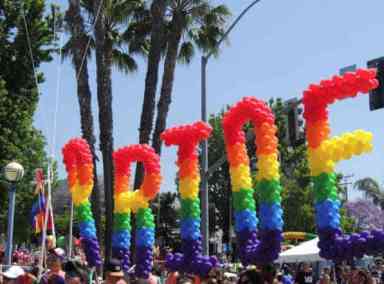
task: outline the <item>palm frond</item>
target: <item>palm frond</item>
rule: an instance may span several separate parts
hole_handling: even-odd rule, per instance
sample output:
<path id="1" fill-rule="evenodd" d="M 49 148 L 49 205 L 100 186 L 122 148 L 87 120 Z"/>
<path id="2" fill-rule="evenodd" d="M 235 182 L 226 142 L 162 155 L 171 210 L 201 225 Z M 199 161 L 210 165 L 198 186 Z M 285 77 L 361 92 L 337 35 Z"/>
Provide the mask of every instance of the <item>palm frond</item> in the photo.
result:
<path id="1" fill-rule="evenodd" d="M 81 0 L 80 2 L 81 6 L 83 9 L 88 15 L 89 17 L 91 14 L 93 19 L 94 10 L 92 9 L 94 8 L 93 6 L 94 0 Z"/>
<path id="2" fill-rule="evenodd" d="M 119 71 L 126 73 L 130 73 L 136 71 L 137 71 L 138 67 L 136 62 L 133 57 L 132 57 L 127 53 L 121 51 L 115 48 L 112 52 L 112 60 L 113 64 L 117 67 Z"/>
<path id="3" fill-rule="evenodd" d="M 384 201 L 384 193 L 381 189 L 379 183 L 375 180 L 371 178 L 367 177 L 359 180 L 354 183 L 354 188 L 364 193 L 365 196 L 373 201 L 377 205 Z"/>
<path id="4" fill-rule="evenodd" d="M 189 9 L 186 12 L 185 10 L 186 14 L 190 15 L 195 19 L 203 18 L 208 14 L 209 14 L 211 10 L 211 6 L 208 3 L 204 2 L 203 3 L 199 3 L 199 5 L 194 5 Z"/>
<path id="5" fill-rule="evenodd" d="M 178 61 L 181 63 L 185 64 L 189 64 L 195 53 L 194 46 L 192 42 L 188 41 L 187 42 L 183 42 L 180 48 L 178 56 Z"/>
<path id="6" fill-rule="evenodd" d="M 61 60 L 63 61 L 67 59 L 70 59 L 72 63 L 73 64 L 74 64 L 73 59 L 73 47 L 74 42 L 72 36 L 63 46 L 61 50 L 61 56 L 62 54 Z"/>
<path id="7" fill-rule="evenodd" d="M 106 8 L 105 14 L 108 22 L 107 24 L 111 26 L 128 25 L 136 11 L 136 15 L 141 10 L 143 10 L 144 1 L 140 0 L 115 0 L 113 1 L 108 1 L 109 3 Z"/>

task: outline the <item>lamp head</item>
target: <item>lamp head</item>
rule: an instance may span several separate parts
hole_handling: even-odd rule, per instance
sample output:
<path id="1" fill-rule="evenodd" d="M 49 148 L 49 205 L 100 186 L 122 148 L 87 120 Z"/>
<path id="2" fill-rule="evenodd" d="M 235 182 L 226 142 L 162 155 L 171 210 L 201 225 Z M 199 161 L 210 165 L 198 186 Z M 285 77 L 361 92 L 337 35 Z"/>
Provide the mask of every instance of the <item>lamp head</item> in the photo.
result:
<path id="1" fill-rule="evenodd" d="M 12 182 L 17 182 L 21 180 L 24 174 L 24 170 L 23 166 L 16 162 L 12 162 L 8 164 L 7 164 L 5 168 L 4 169 L 4 174 L 7 181 Z"/>

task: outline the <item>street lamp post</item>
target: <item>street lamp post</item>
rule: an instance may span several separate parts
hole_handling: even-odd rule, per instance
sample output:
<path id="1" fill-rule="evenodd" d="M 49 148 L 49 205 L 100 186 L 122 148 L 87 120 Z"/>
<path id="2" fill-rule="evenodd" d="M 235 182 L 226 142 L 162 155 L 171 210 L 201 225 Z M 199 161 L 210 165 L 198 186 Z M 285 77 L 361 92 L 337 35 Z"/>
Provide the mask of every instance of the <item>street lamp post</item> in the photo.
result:
<path id="1" fill-rule="evenodd" d="M 11 183 L 9 190 L 8 220 L 7 237 L 7 241 L 5 255 L 5 265 L 11 265 L 12 263 L 13 238 L 14 226 L 15 199 L 16 195 L 16 182 L 20 181 L 24 174 L 23 166 L 15 162 L 11 162 L 5 167 L 4 172 L 5 177 L 7 181 Z"/>
<path id="2" fill-rule="evenodd" d="M 205 255 L 209 255 L 209 208 L 208 179 L 207 173 L 208 171 L 208 143 L 206 140 L 202 142 L 202 176 L 201 180 L 202 202 L 202 238 L 203 252 Z M 207 103 L 206 80 L 206 71 L 207 65 L 209 58 L 213 55 L 213 50 L 207 54 L 202 56 L 201 61 L 201 117 L 202 121 L 207 122 Z M 229 34 L 247 12 L 255 5 L 262 0 L 254 0 L 244 9 L 226 31 L 217 43 L 215 49 L 219 48 L 222 42 L 227 38 Z"/>

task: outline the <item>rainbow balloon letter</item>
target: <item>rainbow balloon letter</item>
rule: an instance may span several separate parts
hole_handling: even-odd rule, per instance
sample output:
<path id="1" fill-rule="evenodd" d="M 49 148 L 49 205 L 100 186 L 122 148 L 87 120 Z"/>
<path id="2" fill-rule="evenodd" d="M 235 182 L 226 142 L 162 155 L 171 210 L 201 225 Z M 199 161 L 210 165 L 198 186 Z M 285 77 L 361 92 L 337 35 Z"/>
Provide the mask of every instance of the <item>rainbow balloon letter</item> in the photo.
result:
<path id="1" fill-rule="evenodd" d="M 238 241 L 240 257 L 243 265 L 254 264 L 263 264 L 272 262 L 278 257 L 281 247 L 283 225 L 280 193 L 282 189 L 280 183 L 276 133 L 277 129 L 274 123 L 274 116 L 270 109 L 264 102 L 252 97 L 245 97 L 225 113 L 223 120 L 223 128 L 227 154 L 230 167 L 230 173 L 232 186 L 233 202 L 235 214 L 235 229 Z M 259 240 L 256 235 L 258 222 L 255 208 L 254 193 L 245 141 L 245 136 L 242 129 L 244 124 L 249 121 L 253 123 L 256 137 L 257 159 L 257 165 L 258 169 L 256 191 L 260 200 L 260 223 Z"/>
<path id="2" fill-rule="evenodd" d="M 359 130 L 345 134 L 339 137 L 329 138 L 330 131 L 327 108 L 336 101 L 356 96 L 359 91 L 365 93 L 377 87 L 376 71 L 372 69 L 360 69 L 355 72 L 350 72 L 342 76 L 335 76 L 328 80 L 324 80 L 317 84 L 310 85 L 303 95 L 304 111 L 304 116 L 306 120 L 306 133 L 308 144 L 308 153 L 309 165 L 314 185 L 317 230 L 319 238 L 320 255 L 325 258 L 340 261 L 347 259 L 359 258 L 366 254 L 372 254 L 384 251 L 384 231 L 363 232 L 349 236 L 342 234 L 340 227 L 340 202 L 338 198 L 336 186 L 335 164 L 339 161 L 349 159 L 354 155 L 360 155 L 372 150 L 372 134 L 365 131 Z"/>
<path id="3" fill-rule="evenodd" d="M 93 188 L 93 167 L 92 156 L 87 142 L 83 139 L 72 139 L 63 147 L 62 151 L 68 177 L 67 179 L 69 190 L 72 196 L 72 200 L 74 204 L 76 216 L 79 220 L 80 234 L 87 261 L 93 267 L 101 265 L 102 261 L 101 261 L 99 245 L 96 235 L 95 223 L 93 217 L 89 200 L 89 197 Z"/>
<path id="4" fill-rule="evenodd" d="M 173 145 L 178 146 L 178 156 L 177 165 L 179 168 L 179 191 L 181 199 L 181 208 L 182 212 L 180 233 L 181 231 L 182 248 L 183 254 L 176 253 L 167 256 L 167 264 L 168 268 L 174 271 L 179 271 L 202 276 L 206 276 L 212 267 L 216 266 L 217 261 L 214 257 L 202 256 L 201 238 L 200 229 L 200 211 L 199 188 L 200 179 L 197 149 L 199 143 L 208 138 L 212 130 L 210 126 L 202 122 L 197 122 L 193 124 L 171 128 L 162 133 L 161 138 L 167 146 Z"/>
<path id="5" fill-rule="evenodd" d="M 152 148 L 147 145 L 132 145 L 119 149 L 114 153 L 115 175 L 115 213 L 113 244 L 115 255 L 121 258 L 126 269 L 129 265 L 130 227 L 129 222 L 130 214 L 130 210 L 136 214 L 136 265 L 135 272 L 137 277 L 143 278 L 147 278 L 152 269 L 155 229 L 154 218 L 148 202 L 156 196 L 160 189 L 161 180 L 160 167 L 160 161 L 159 157 Z M 131 162 L 143 162 L 145 174 L 144 180 L 139 190 L 132 192 L 128 190 Z"/>

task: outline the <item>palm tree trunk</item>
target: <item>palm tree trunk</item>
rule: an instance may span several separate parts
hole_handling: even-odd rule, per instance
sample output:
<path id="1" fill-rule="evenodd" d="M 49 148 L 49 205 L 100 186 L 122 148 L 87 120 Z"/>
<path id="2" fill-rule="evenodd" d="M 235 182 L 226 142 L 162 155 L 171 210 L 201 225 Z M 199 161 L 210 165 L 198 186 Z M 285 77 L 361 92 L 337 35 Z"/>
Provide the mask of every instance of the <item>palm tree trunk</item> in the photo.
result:
<path id="1" fill-rule="evenodd" d="M 97 159 L 95 148 L 96 140 L 94 134 L 93 118 L 91 106 L 91 92 L 89 84 L 89 80 L 87 62 L 86 53 L 87 39 L 84 26 L 84 22 L 80 12 L 80 0 L 69 0 L 69 7 L 66 13 L 65 19 L 70 29 L 73 40 L 74 38 L 73 51 L 73 62 L 76 70 L 77 88 L 78 101 L 80 110 L 80 114 L 82 135 L 89 145 L 91 150 L 94 170 L 94 185 L 91 198 L 92 200 L 92 209 L 95 220 L 98 239 L 100 239 L 101 208 L 100 203 L 100 190 L 98 182 L 97 169 L 96 165 Z"/>
<path id="2" fill-rule="evenodd" d="M 148 144 L 152 130 L 154 117 L 157 84 L 159 64 L 161 59 L 161 50 L 163 38 L 163 19 L 166 5 L 165 0 L 154 0 L 151 6 L 152 25 L 151 30 L 150 50 L 149 51 L 147 69 L 145 84 L 144 98 L 141 116 L 139 132 L 139 144 Z M 143 167 L 141 163 L 137 164 L 134 186 L 134 188 L 139 188 L 143 177 Z"/>
<path id="3" fill-rule="evenodd" d="M 161 133 L 165 130 L 166 126 L 166 122 L 170 106 L 173 86 L 175 69 L 181 37 L 182 31 L 182 22 L 177 14 L 173 18 L 171 25 L 171 31 L 169 35 L 168 42 L 167 52 L 164 64 L 164 71 L 162 79 L 162 83 L 160 97 L 157 107 L 157 115 L 155 127 L 152 140 L 152 145 L 157 154 L 161 155 L 161 150 L 162 142 L 160 138 Z"/>
<path id="4" fill-rule="evenodd" d="M 105 233 L 105 261 L 107 262 L 111 259 L 112 249 L 111 244 L 113 221 L 113 201 L 112 197 L 113 187 L 113 164 L 112 160 L 113 144 L 113 129 L 112 106 L 111 73 L 111 49 L 106 40 L 106 27 L 105 22 L 104 7 L 99 8 L 102 2 L 101 0 L 94 0 L 94 16 L 98 15 L 95 27 L 96 56 L 97 76 L 97 93 L 99 112 L 100 142 L 100 148 L 102 153 L 103 163 L 103 173 L 104 183 L 106 222 Z"/>

